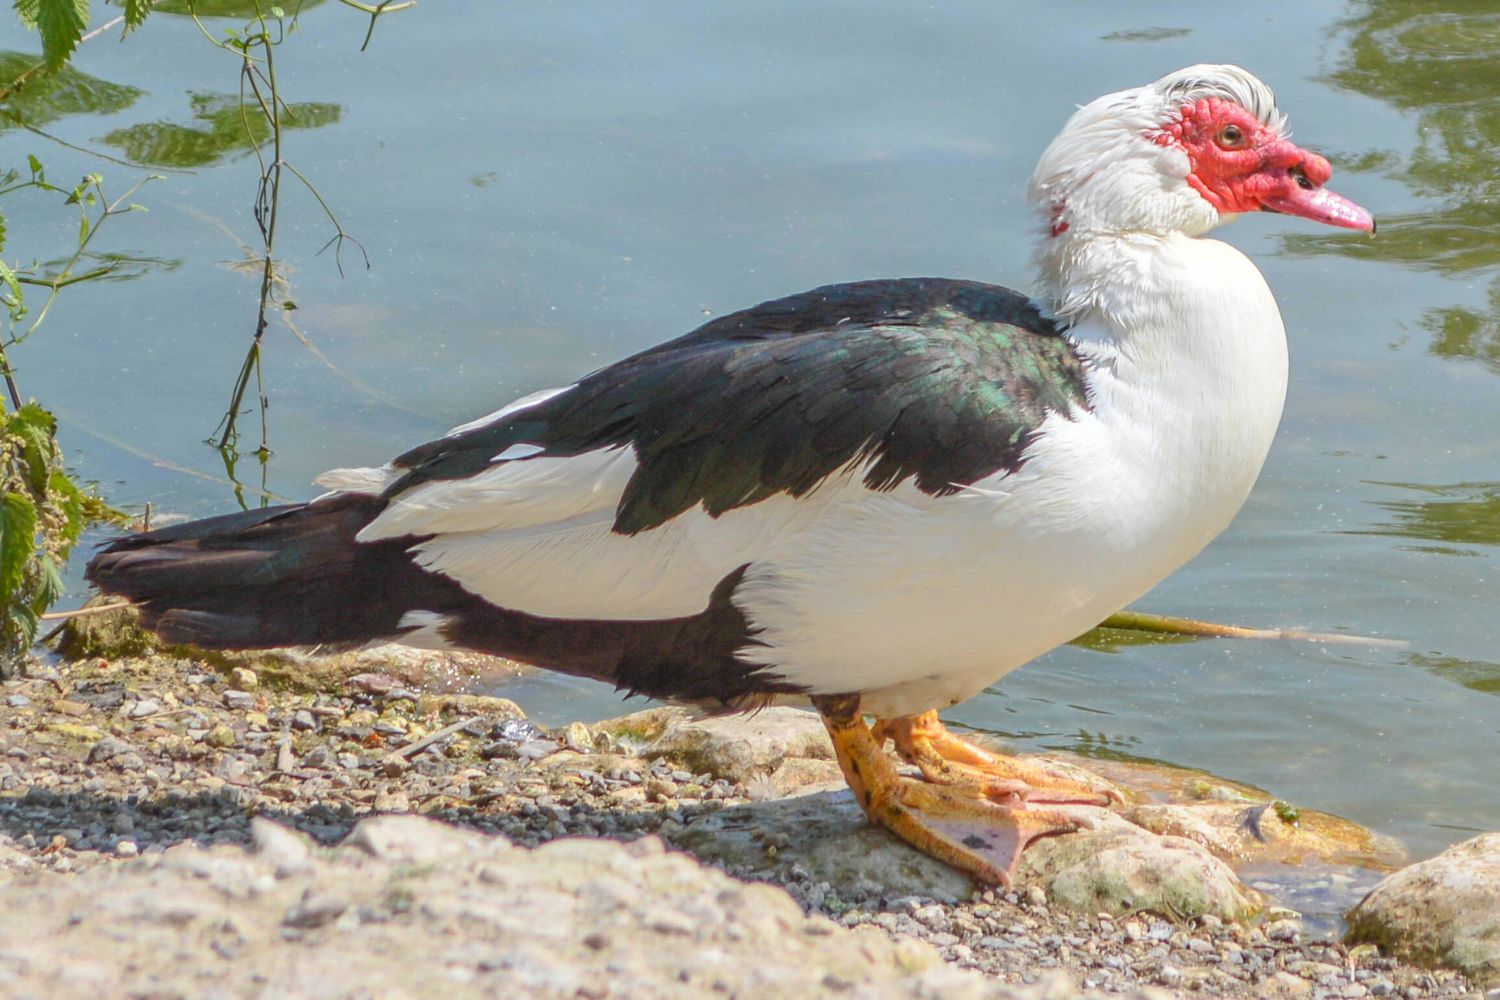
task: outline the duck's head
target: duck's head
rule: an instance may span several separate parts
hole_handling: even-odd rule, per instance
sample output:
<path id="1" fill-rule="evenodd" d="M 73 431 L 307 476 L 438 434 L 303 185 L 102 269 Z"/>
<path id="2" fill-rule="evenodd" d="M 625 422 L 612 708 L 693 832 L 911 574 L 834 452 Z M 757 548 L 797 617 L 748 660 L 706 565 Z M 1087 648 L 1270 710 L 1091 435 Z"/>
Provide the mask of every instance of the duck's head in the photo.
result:
<path id="1" fill-rule="evenodd" d="M 1373 232 L 1376 223 L 1368 211 L 1324 187 L 1333 172 L 1327 160 L 1292 143 L 1270 87 L 1237 66 L 1204 64 L 1184 68 L 1145 86 L 1106 95 L 1077 110 L 1044 153 L 1032 177 L 1029 194 L 1052 234 L 1135 233 L 1200 235 L 1245 212 L 1273 211 L 1340 227 Z"/>

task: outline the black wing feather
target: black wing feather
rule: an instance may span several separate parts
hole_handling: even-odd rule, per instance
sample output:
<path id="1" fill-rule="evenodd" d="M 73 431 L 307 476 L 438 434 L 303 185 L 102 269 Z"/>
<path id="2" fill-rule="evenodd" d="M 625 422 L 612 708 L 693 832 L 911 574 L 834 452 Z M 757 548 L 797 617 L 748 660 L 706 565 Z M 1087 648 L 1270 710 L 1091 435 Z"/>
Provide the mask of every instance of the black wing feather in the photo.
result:
<path id="1" fill-rule="evenodd" d="M 864 478 L 870 489 L 887 490 L 910 478 L 925 492 L 942 495 L 997 472 L 1018 469 L 1036 429 L 1049 412 L 1068 414 L 1088 406 L 1083 362 L 1069 340 L 1023 296 L 1004 287 L 945 279 L 898 279 L 827 286 L 713 320 L 693 332 L 602 369 L 545 402 L 486 425 L 409 451 L 395 462 L 408 472 L 390 488 L 390 495 L 426 482 L 476 476 L 510 445 L 529 442 L 543 451 L 526 459 L 572 456 L 603 448 L 633 448 L 639 465 L 619 504 L 614 529 L 625 534 L 650 529 L 701 503 L 712 516 L 783 492 L 800 497 L 852 462 L 874 459 Z"/>

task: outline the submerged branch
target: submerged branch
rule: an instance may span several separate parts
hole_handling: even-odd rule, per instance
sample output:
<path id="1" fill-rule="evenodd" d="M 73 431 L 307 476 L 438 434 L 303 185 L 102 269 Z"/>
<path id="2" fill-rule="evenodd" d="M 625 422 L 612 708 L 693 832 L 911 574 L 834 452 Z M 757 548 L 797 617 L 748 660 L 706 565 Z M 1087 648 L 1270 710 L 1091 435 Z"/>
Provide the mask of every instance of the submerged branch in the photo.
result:
<path id="1" fill-rule="evenodd" d="M 1339 633 L 1325 633 L 1296 629 L 1263 629 L 1223 624 L 1187 618 L 1152 614 L 1127 610 L 1116 613 L 1101 623 L 1099 627 L 1135 631 L 1192 636 L 1228 638 L 1294 640 L 1331 644 L 1357 645 L 1396 648 L 1404 648 L 1409 644 L 1404 640 Z"/>

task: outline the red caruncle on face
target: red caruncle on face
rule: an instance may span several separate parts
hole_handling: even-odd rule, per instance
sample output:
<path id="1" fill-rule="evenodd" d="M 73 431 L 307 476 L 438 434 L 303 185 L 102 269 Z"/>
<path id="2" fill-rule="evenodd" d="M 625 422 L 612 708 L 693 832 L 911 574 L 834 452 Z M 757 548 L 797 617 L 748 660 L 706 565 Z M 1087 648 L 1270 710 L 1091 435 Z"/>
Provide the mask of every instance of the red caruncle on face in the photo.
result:
<path id="1" fill-rule="evenodd" d="M 1153 137 L 1160 145 L 1178 145 L 1187 154 L 1192 169 L 1186 180 L 1218 211 L 1225 214 L 1258 211 L 1274 200 L 1283 200 L 1297 189 L 1310 190 L 1323 186 L 1333 172 L 1326 158 L 1303 150 L 1271 129 L 1235 102 L 1213 96 L 1183 107 L 1181 116 Z"/>

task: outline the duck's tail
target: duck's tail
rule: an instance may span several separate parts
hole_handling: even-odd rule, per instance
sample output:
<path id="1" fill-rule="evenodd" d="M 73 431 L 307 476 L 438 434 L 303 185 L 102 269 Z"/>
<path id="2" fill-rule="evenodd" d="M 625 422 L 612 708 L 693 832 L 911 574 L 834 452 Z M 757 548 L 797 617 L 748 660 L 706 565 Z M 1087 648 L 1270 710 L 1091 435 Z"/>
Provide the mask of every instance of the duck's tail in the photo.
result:
<path id="1" fill-rule="evenodd" d="M 410 548 L 423 539 L 409 537 L 360 543 L 354 537 L 385 505 L 379 496 L 343 492 L 316 501 L 220 516 L 124 537 L 110 543 L 89 561 L 85 577 L 106 593 L 125 597 L 140 607 L 143 624 L 169 642 L 212 648 L 266 648 L 286 646 L 342 646 L 400 638 L 412 628 L 401 619 L 415 609 L 438 611 L 463 597 L 449 581 L 416 567 Z"/>

